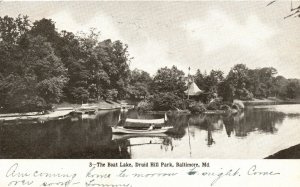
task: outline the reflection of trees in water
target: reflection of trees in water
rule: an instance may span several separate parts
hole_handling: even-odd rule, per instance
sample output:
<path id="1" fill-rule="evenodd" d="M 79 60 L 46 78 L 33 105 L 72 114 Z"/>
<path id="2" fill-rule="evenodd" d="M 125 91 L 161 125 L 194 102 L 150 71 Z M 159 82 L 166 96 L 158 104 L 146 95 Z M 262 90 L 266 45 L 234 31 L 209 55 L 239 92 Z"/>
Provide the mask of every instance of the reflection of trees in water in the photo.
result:
<path id="1" fill-rule="evenodd" d="M 230 113 L 229 115 L 223 116 L 223 122 L 225 127 L 226 133 L 228 136 L 229 137 L 230 137 L 234 130 L 234 119 L 232 115 Z"/>
<path id="2" fill-rule="evenodd" d="M 202 130 L 206 130 L 210 129 L 211 131 L 222 130 L 223 126 L 223 124 L 222 119 L 220 115 L 192 115 L 194 116 L 190 116 L 189 121 L 188 121 L 190 125 L 192 125 Z"/>
<path id="3" fill-rule="evenodd" d="M 175 116 L 172 120 L 175 127 L 179 127 L 183 129 L 187 127 L 187 124 L 194 126 L 199 129 L 207 131 L 207 136 L 206 140 L 208 145 L 210 146 L 216 142 L 213 138 L 213 132 L 217 130 L 222 130 L 224 125 L 228 137 L 232 136 L 233 132 L 237 137 L 245 137 L 251 132 L 256 131 L 260 131 L 266 133 L 275 133 L 279 130 L 276 128 L 276 124 L 281 124 L 285 117 L 284 113 L 265 111 L 256 109 L 254 110 L 249 109 L 237 114 L 233 115 L 229 114 L 225 115 L 197 115 L 185 116 L 181 115 Z M 193 131 L 190 131 L 190 135 L 193 136 Z"/>
<path id="4" fill-rule="evenodd" d="M 190 116 L 188 121 L 190 125 L 194 126 L 202 130 L 208 131 L 207 132 L 207 136 L 205 140 L 207 141 L 207 145 L 210 146 L 217 142 L 213 139 L 213 133 L 211 132 L 218 130 L 222 130 L 223 128 L 223 123 L 222 119 L 220 115 L 193 115 L 191 116 Z"/>
<path id="5" fill-rule="evenodd" d="M 238 113 L 233 115 L 233 120 L 234 124 L 235 134 L 237 137 L 243 137 L 247 136 L 248 131 L 249 127 L 248 128 L 246 124 L 245 123 L 244 112 L 240 113 Z"/>
<path id="6" fill-rule="evenodd" d="M 126 113 L 126 115 L 128 118 L 139 119 L 155 119 L 162 118 L 164 117 L 164 113 L 160 114 L 147 113 L 139 112 L 135 110 L 130 110 L 130 112 Z"/>
<path id="7" fill-rule="evenodd" d="M 9 125 L 1 126 L 0 131 L 0 158 L 131 158 L 130 150 L 126 141 L 122 143 L 111 141 L 112 137 L 111 126 L 118 122 L 120 111 L 111 111 L 109 112 L 100 112 L 92 119 L 83 119 L 73 122 L 69 119 L 47 122 L 43 124 L 31 124 Z M 236 115 L 191 115 L 193 116 L 174 114 L 168 115 L 168 124 L 175 127 L 168 135 L 171 139 L 179 139 L 186 135 L 186 129 L 188 124 L 196 128 L 188 128 L 191 130 L 189 135 L 195 136 L 193 129 L 197 128 L 207 131 L 207 142 L 208 146 L 213 145 L 214 141 L 214 131 L 223 129 L 223 123 L 228 137 L 234 134 L 239 137 L 245 137 L 249 132 L 256 131 L 260 131 L 266 133 L 277 133 L 276 124 L 281 124 L 286 115 L 278 112 L 255 109 L 250 109 Z M 173 144 L 167 139 L 162 142 L 162 149 L 169 150 L 173 150 Z M 164 115 L 152 117 L 159 118 Z"/>
<path id="8" fill-rule="evenodd" d="M 110 147 L 112 148 L 116 147 L 118 149 L 111 149 L 112 155 L 109 155 L 111 156 L 107 158 L 111 158 L 126 159 L 131 158 L 131 152 L 130 141 L 127 139 L 122 139 L 124 140 L 117 141 L 113 141 L 110 143 Z"/>
<path id="9" fill-rule="evenodd" d="M 207 131 L 208 132 L 207 137 L 207 145 L 210 146 L 215 143 L 215 142 L 212 136 L 212 127 L 213 126 L 209 125 Z"/>
<path id="10" fill-rule="evenodd" d="M 246 110 L 245 112 L 239 113 L 235 115 L 223 116 L 223 120 L 225 127 L 227 135 L 230 137 L 234 130 L 236 136 L 240 137 L 244 137 L 248 135 L 248 133 L 255 131 L 260 131 L 266 133 L 275 133 L 279 130 L 275 127 L 277 123 L 278 124 L 281 124 L 284 118 L 285 118 L 285 113 L 267 111 L 263 110 Z"/>
<path id="11" fill-rule="evenodd" d="M 113 112 L 106 113 L 97 115 L 95 119 L 80 119 L 72 123 L 69 119 L 45 122 L 44 124 L 26 124 L 2 126 L 0 132 L 0 139 L 1 144 L 0 148 L 1 152 L 1 158 L 114 158 L 118 157 L 114 156 L 114 152 L 118 150 L 118 147 L 110 144 L 112 134 L 110 125 L 112 121 L 117 121 L 119 113 Z"/>
<path id="12" fill-rule="evenodd" d="M 182 138 L 185 134 L 186 133 L 185 128 L 186 128 L 188 124 L 187 122 L 189 117 L 186 115 L 174 114 L 172 114 L 168 116 L 168 120 L 167 125 L 173 126 L 173 128 L 168 131 L 168 135 L 172 136 L 174 139 L 178 139 Z"/>
<path id="13" fill-rule="evenodd" d="M 200 126 L 200 129 L 207 130 L 207 139 L 206 137 L 207 145 L 210 146 L 211 146 L 216 143 L 214 139 L 213 138 L 213 134 L 212 132 L 217 130 L 221 130 L 223 127 L 223 123 L 220 115 L 208 115 Z"/>
<path id="14" fill-rule="evenodd" d="M 118 110 L 114 110 L 116 111 L 100 111 L 97 115 L 97 119 L 99 119 L 104 125 L 109 126 L 113 126 L 117 124 L 119 120 L 119 116 L 121 115 L 121 120 L 122 118 L 123 120 L 122 115 L 124 115 L 124 113 L 122 113 Z"/>
<path id="15" fill-rule="evenodd" d="M 216 143 L 214 139 L 213 138 L 213 132 L 218 130 L 222 130 L 223 128 L 223 123 L 222 119 L 220 115 L 199 115 L 195 116 L 191 116 L 189 120 L 189 122 L 190 124 L 195 126 L 200 129 L 203 130 L 207 131 L 207 136 L 205 140 L 207 141 L 207 145 L 210 146 Z"/>
<path id="16" fill-rule="evenodd" d="M 148 140 L 146 143 L 144 139 L 145 138 L 144 136 L 138 137 L 139 136 L 135 137 L 134 138 L 136 142 L 138 139 L 138 143 L 131 144 L 130 139 L 132 138 L 130 137 L 122 139 L 124 138 L 122 138 L 115 140 L 114 139 L 111 143 L 112 146 L 116 146 L 118 147 L 117 151 L 114 156 L 118 155 L 120 159 L 121 158 L 131 158 L 131 148 L 135 146 L 147 146 L 153 144 L 158 144 L 160 145 L 160 149 L 166 151 L 173 151 L 174 147 L 173 145 L 173 141 L 171 137 L 157 137 L 153 136 L 152 138 L 159 138 L 160 141 Z"/>
<path id="17" fill-rule="evenodd" d="M 169 150 L 169 146 L 171 151 L 173 151 L 173 147 L 174 149 L 172 138 L 169 137 L 165 137 L 164 139 L 163 137 L 163 141 L 161 145 L 161 149 L 167 151 Z"/>

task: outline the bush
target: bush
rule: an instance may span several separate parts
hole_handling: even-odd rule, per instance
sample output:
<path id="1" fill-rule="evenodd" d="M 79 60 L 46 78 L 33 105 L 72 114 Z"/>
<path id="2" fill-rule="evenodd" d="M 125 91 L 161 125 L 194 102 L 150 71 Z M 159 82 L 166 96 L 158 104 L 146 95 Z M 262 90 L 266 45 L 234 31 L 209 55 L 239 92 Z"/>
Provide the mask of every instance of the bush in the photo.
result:
<path id="1" fill-rule="evenodd" d="M 236 93 L 239 99 L 244 100 L 252 100 L 253 98 L 253 94 L 251 92 L 244 88 L 245 89 L 240 89 L 236 90 Z"/>
<path id="2" fill-rule="evenodd" d="M 117 98 L 118 94 L 118 93 L 117 89 L 110 89 L 106 91 L 104 95 L 104 98 L 107 100 L 113 100 Z"/>
<path id="3" fill-rule="evenodd" d="M 45 110 L 49 110 L 51 109 L 51 105 L 46 103 L 44 99 L 38 96 L 26 96 L 22 97 L 16 97 L 12 100 L 11 101 L 10 105 L 7 109 L 6 107 L 6 112 L 40 112 Z"/>
<path id="4" fill-rule="evenodd" d="M 89 93 L 88 92 L 85 88 L 81 87 L 76 87 L 71 90 L 71 95 L 73 99 L 73 101 L 77 102 L 75 103 L 79 103 L 86 102 L 87 101 L 89 97 Z"/>
<path id="5" fill-rule="evenodd" d="M 233 110 L 234 109 L 240 110 L 245 108 L 245 107 L 242 101 L 238 100 L 234 100 L 232 106 Z"/>
<path id="6" fill-rule="evenodd" d="M 219 110 L 222 104 L 222 100 L 219 98 L 215 98 L 217 99 L 214 99 L 208 103 L 207 108 L 209 110 Z"/>
<path id="7" fill-rule="evenodd" d="M 162 93 L 156 94 L 150 97 L 149 100 L 149 101 L 153 103 L 153 110 L 160 111 L 164 111 L 178 109 L 176 108 L 182 109 L 183 102 L 182 102 L 181 98 L 180 98 L 176 95 L 172 93 L 168 92 L 166 93 Z"/>
<path id="8" fill-rule="evenodd" d="M 225 104 L 224 104 L 220 106 L 220 109 L 223 110 L 227 111 L 231 109 L 231 107 Z"/>
<path id="9" fill-rule="evenodd" d="M 196 114 L 205 112 L 206 110 L 206 109 L 203 103 L 194 101 L 190 103 L 189 102 L 189 106 L 188 108 L 191 112 L 192 114 Z"/>
<path id="10" fill-rule="evenodd" d="M 140 111 L 149 111 L 153 110 L 153 103 L 149 101 L 145 100 L 144 100 L 140 102 L 139 102 L 137 106 L 137 109 Z"/>

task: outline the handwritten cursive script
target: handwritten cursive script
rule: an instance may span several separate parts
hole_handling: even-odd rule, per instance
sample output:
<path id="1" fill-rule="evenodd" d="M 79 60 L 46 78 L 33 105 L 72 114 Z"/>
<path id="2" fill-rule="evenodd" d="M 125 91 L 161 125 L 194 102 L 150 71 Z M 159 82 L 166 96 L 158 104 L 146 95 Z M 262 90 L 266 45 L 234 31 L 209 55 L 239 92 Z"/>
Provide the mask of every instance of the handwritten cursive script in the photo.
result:
<path id="1" fill-rule="evenodd" d="M 82 176 L 82 171 L 69 171 L 55 170 L 55 172 L 50 172 L 45 170 L 21 167 L 18 163 L 15 163 L 8 168 L 4 177 L 8 179 L 7 186 L 26 186 L 53 187 L 57 186 L 62 187 L 76 186 L 81 187 L 81 186 L 90 187 L 130 187 L 134 186 L 134 181 L 139 180 L 149 180 L 147 179 L 163 180 L 167 178 L 172 178 L 179 181 L 181 176 L 186 177 L 190 177 L 207 178 L 210 183 L 210 187 L 215 185 L 225 178 L 235 179 L 242 176 L 252 178 L 260 176 L 265 177 L 270 177 L 280 175 L 280 173 L 272 170 L 261 170 L 257 165 L 253 165 L 248 168 L 243 168 L 239 167 L 235 168 L 214 168 L 216 169 L 209 168 L 195 167 L 187 170 L 180 168 L 171 172 L 167 172 L 159 168 L 152 169 L 151 173 L 139 168 L 134 169 L 130 167 L 120 170 L 116 168 L 110 170 L 96 167 L 90 167 Z M 128 181 L 130 182 L 123 182 Z"/>

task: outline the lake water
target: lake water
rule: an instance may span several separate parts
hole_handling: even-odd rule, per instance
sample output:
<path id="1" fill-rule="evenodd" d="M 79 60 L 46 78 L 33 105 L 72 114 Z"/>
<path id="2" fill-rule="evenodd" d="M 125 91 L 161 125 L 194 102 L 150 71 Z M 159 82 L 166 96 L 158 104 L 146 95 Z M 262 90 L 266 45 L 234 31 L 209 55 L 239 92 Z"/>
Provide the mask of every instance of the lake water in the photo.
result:
<path id="1" fill-rule="evenodd" d="M 275 105 L 251 107 L 247 107 L 244 112 L 234 115 L 184 115 L 168 114 L 168 124 L 174 126 L 174 134 L 170 135 L 163 134 L 150 137 L 146 137 L 122 135 L 112 135 L 111 126 L 117 124 L 121 112 L 117 110 L 115 111 L 103 111 L 85 118 L 70 118 L 62 120 L 47 122 L 43 124 L 18 124 L 0 125 L 0 158 L 109 158 L 221 158 L 232 159 L 236 158 L 247 159 L 264 158 L 279 151 L 300 143 L 300 105 L 297 104 L 293 105 Z M 131 118 L 150 119 L 162 118 L 165 115 L 140 114 L 135 111 L 130 111 L 121 114 L 122 118 L 127 116 Z"/>

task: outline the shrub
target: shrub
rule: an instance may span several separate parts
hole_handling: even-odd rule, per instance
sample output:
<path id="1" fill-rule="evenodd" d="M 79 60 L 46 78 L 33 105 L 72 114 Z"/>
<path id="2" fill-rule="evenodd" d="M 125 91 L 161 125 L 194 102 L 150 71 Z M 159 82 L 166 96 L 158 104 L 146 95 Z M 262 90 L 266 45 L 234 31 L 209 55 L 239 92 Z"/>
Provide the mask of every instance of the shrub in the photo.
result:
<path id="1" fill-rule="evenodd" d="M 245 89 L 240 89 L 236 90 L 236 93 L 239 99 L 244 100 L 252 100 L 253 98 L 253 94 L 251 92 L 244 88 Z"/>
<path id="2" fill-rule="evenodd" d="M 194 101 L 190 103 L 189 102 L 189 107 L 188 107 L 192 114 L 202 113 L 206 111 L 206 109 L 203 103 Z"/>
<path id="3" fill-rule="evenodd" d="M 76 87 L 71 90 L 71 95 L 73 99 L 73 101 L 77 102 L 75 103 L 79 103 L 86 102 L 87 101 L 89 97 L 89 93 L 88 92 L 85 88 L 81 87 Z"/>
<path id="4" fill-rule="evenodd" d="M 223 110 L 227 111 L 231 109 L 231 107 L 225 104 L 224 104 L 220 106 L 220 109 Z"/>
<path id="5" fill-rule="evenodd" d="M 145 100 L 144 100 L 140 102 L 139 102 L 137 106 L 137 109 L 140 111 L 149 111 L 153 110 L 153 103 L 149 101 Z"/>
<path id="6" fill-rule="evenodd" d="M 232 106 L 232 108 L 240 110 L 240 109 L 244 109 L 245 107 L 242 101 L 238 100 L 234 100 Z"/>
<path id="7" fill-rule="evenodd" d="M 207 109 L 210 110 L 219 110 L 222 104 L 222 100 L 219 98 L 218 98 L 211 100 L 207 105 Z"/>
<path id="8" fill-rule="evenodd" d="M 38 112 L 51 109 L 51 105 L 46 103 L 44 99 L 38 96 L 23 96 L 27 99 L 25 100 L 20 97 L 15 97 L 12 101 L 12 102 L 10 106 L 6 111 L 9 112 L 36 112 L 36 111 Z"/>
<path id="9" fill-rule="evenodd" d="M 177 108 L 182 109 L 183 102 L 182 102 L 181 98 L 180 98 L 176 95 L 172 93 L 168 92 L 166 93 L 162 93 L 156 94 L 149 98 L 150 102 L 154 103 L 153 104 L 153 110 L 160 111 L 173 110 Z"/>

